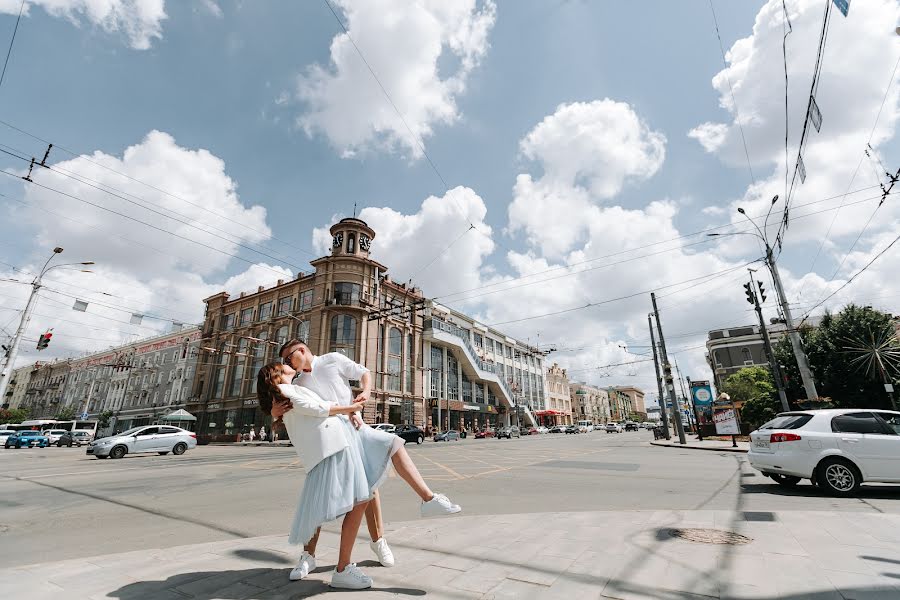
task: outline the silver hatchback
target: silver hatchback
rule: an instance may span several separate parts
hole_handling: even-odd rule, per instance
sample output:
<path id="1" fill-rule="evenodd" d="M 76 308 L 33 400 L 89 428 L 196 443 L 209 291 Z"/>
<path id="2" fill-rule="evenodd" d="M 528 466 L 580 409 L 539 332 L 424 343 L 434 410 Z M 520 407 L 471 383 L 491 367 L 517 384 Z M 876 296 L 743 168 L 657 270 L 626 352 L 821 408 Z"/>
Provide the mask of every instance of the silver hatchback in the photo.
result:
<path id="1" fill-rule="evenodd" d="M 189 449 L 195 448 L 197 444 L 196 434 L 178 427 L 163 425 L 153 425 L 133 428 L 116 435 L 99 439 L 89 444 L 86 453 L 101 459 L 109 457 L 116 459 L 121 458 L 130 453 L 146 453 L 155 452 L 163 456 L 170 452 L 179 456 Z"/>

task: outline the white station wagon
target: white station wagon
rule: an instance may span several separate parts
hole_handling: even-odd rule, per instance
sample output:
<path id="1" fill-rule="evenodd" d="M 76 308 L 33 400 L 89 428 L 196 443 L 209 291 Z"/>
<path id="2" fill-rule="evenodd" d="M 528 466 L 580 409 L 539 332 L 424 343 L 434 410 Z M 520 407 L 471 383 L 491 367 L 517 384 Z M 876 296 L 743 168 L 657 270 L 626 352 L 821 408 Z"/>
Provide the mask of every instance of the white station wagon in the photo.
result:
<path id="1" fill-rule="evenodd" d="M 900 412 L 881 410 L 836 409 L 826 410 L 795 411 L 781 414 L 751 434 L 751 446 L 748 457 L 752 466 L 781 485 L 789 487 L 795 485 L 802 479 L 809 479 L 822 489 L 836 496 L 849 496 L 857 491 L 862 482 L 900 483 Z"/>

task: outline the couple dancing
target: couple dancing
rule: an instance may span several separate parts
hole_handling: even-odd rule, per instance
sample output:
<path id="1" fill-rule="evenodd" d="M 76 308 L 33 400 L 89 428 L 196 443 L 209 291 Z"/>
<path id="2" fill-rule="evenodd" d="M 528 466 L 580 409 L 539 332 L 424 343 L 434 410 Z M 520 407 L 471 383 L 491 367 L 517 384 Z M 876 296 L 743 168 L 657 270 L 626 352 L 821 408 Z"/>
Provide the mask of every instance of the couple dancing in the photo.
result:
<path id="1" fill-rule="evenodd" d="M 321 525 L 343 516 L 338 563 L 332 575 L 331 587 L 349 589 L 367 589 L 374 583 L 350 559 L 356 536 L 365 514 L 372 541 L 370 545 L 383 567 L 393 566 L 394 558 L 382 534 L 381 509 L 377 489 L 387 476 L 390 464 L 422 500 L 421 513 L 425 517 L 458 513 L 461 509 L 443 495 L 433 493 L 424 481 L 405 449 L 403 440 L 397 436 L 371 428 L 363 422 L 359 414 L 371 394 L 372 376 L 368 369 L 337 352 L 315 357 L 305 343 L 292 339 L 280 349 L 281 362 L 268 363 L 258 373 L 257 389 L 260 408 L 275 420 L 282 419 L 292 442 L 308 471 L 289 536 L 289 543 L 305 545 L 299 562 L 290 575 L 291 580 L 303 580 L 316 566 L 315 553 Z M 353 400 L 349 380 L 359 380 L 364 390 Z"/>

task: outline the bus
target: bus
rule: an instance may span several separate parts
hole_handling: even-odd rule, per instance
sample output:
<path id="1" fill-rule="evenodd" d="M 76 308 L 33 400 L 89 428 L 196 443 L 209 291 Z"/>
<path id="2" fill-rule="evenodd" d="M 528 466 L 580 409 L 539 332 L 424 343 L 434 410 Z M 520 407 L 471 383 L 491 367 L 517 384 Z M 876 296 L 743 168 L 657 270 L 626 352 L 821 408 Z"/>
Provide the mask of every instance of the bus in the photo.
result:
<path id="1" fill-rule="evenodd" d="M 583 428 L 586 432 L 590 432 L 594 431 L 595 427 L 591 420 L 579 420 L 576 424 L 579 428 Z"/>
<path id="2" fill-rule="evenodd" d="M 18 424 L 7 424 L 2 427 L 17 431 L 26 430 L 36 430 L 43 431 L 51 429 L 59 429 L 69 431 L 86 431 L 90 434 L 92 439 L 96 438 L 98 426 L 98 422 L 90 420 L 74 420 L 62 421 L 54 419 L 35 419 L 24 421 Z"/>

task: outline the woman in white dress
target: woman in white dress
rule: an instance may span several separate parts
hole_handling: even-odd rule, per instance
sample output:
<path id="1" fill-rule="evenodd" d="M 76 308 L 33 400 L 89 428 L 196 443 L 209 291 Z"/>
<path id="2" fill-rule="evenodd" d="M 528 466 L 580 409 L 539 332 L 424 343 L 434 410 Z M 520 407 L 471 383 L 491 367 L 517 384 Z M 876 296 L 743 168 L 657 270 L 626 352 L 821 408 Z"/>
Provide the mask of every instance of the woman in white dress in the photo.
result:
<path id="1" fill-rule="evenodd" d="M 261 410 L 270 415 L 274 404 L 290 404 L 291 408 L 282 418 L 292 442 L 307 469 L 307 474 L 289 536 L 290 544 L 305 544 L 321 525 L 343 516 L 338 565 L 332 575 L 331 587 L 358 589 L 371 588 L 372 580 L 350 561 L 352 549 L 367 504 L 388 474 L 388 466 L 392 463 L 398 473 L 423 500 L 423 515 L 457 513 L 460 507 L 451 503 L 445 496 L 433 493 L 425 483 L 406 451 L 401 438 L 392 435 L 376 436 L 360 436 L 347 417 L 363 409 L 364 401 L 345 406 L 325 401 L 311 390 L 290 384 L 297 371 L 288 365 L 273 362 L 262 368 L 258 375 L 257 391 Z"/>

